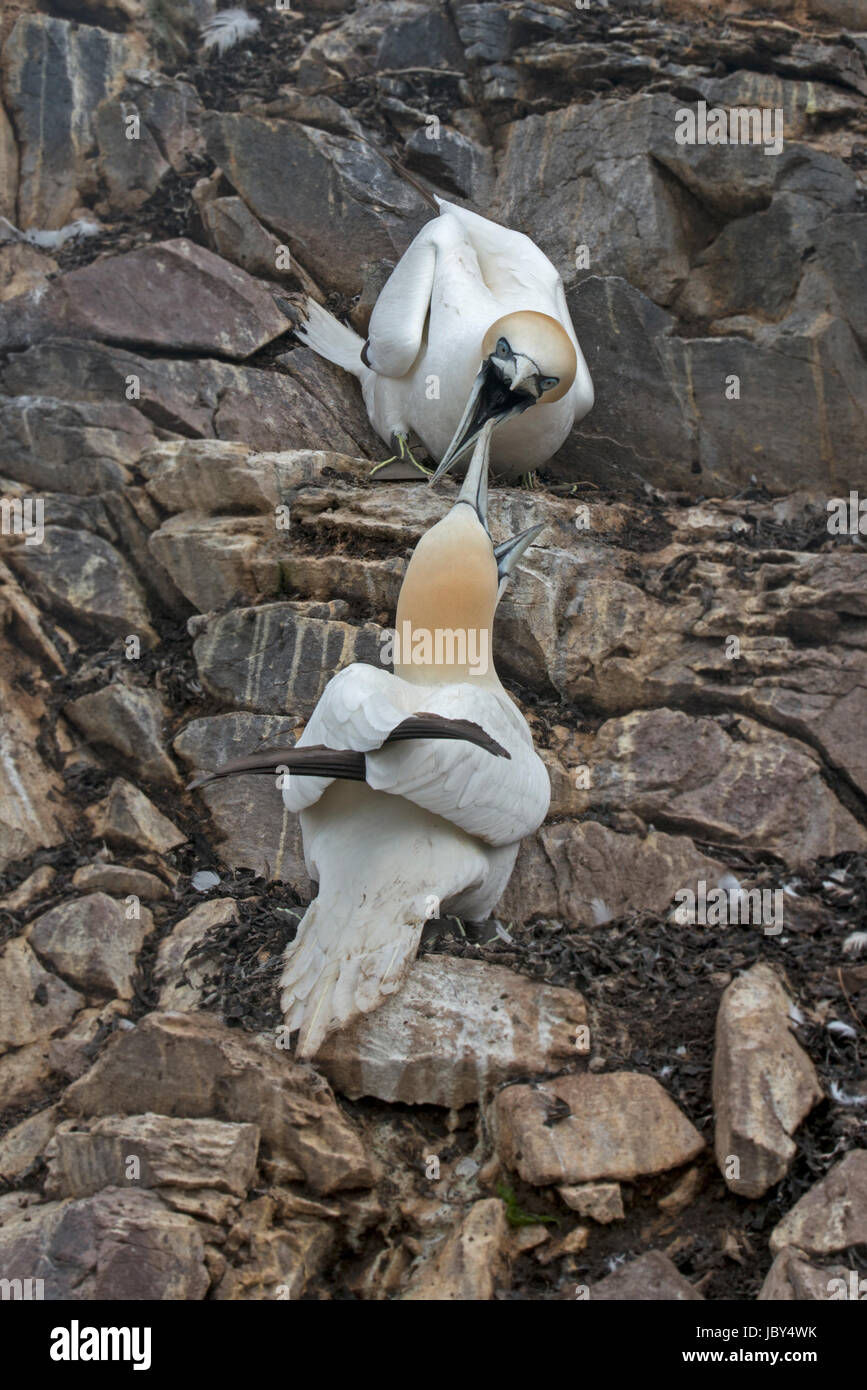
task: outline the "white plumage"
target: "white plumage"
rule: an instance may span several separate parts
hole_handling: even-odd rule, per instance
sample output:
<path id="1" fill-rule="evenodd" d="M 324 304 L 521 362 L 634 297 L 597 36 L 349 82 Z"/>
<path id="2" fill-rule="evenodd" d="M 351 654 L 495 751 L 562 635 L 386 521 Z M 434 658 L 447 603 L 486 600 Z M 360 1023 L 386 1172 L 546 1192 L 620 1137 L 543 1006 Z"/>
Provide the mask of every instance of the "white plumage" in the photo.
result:
<path id="1" fill-rule="evenodd" d="M 500 684 L 492 665 L 476 679 L 455 666 L 400 667 L 400 674 L 354 663 L 330 680 L 297 745 L 365 754 L 365 781 L 342 781 L 326 776 L 284 775 L 283 802 L 300 815 L 306 865 L 319 890 L 286 954 L 281 1003 L 288 1027 L 300 1030 L 297 1055 L 312 1056 L 328 1033 L 378 1006 L 401 983 L 415 955 L 425 920 L 449 911 L 478 921 L 487 917 L 501 897 L 514 866 L 520 840 L 540 825 L 549 806 L 550 783 L 524 718 Z M 490 627 L 505 580 L 538 527 L 499 548 L 499 562 L 486 526 L 487 425 L 482 433 L 457 504 L 420 542 L 408 567 L 398 606 L 398 618 L 418 626 L 452 619 L 457 605 L 461 622 Z M 505 758 L 464 740 L 428 738 L 385 744 L 387 736 L 413 714 L 473 722 L 509 754 Z"/>
<path id="2" fill-rule="evenodd" d="M 209 51 L 215 48 L 221 57 L 237 44 L 254 36 L 260 31 L 260 21 L 241 7 L 233 7 L 219 11 L 201 25 L 204 51 Z"/>
<path id="3" fill-rule="evenodd" d="M 542 465 L 562 445 L 572 428 L 593 406 L 593 386 L 568 311 L 562 280 L 551 262 L 529 238 L 438 198 L 440 213 L 421 230 L 399 262 L 377 300 L 371 319 L 367 343 L 310 300 L 307 321 L 298 334 L 311 348 L 358 376 L 371 423 L 385 442 L 416 433 L 435 460 L 454 459 L 478 438 L 472 429 L 492 417 L 497 427 L 491 446 L 491 466 L 510 477 Z M 515 390 L 491 407 L 490 418 L 478 393 L 485 384 L 486 365 L 500 366 L 486 335 L 505 317 L 518 314 L 521 321 L 507 325 L 508 362 L 506 380 Z M 496 379 L 488 369 L 488 387 Z"/>

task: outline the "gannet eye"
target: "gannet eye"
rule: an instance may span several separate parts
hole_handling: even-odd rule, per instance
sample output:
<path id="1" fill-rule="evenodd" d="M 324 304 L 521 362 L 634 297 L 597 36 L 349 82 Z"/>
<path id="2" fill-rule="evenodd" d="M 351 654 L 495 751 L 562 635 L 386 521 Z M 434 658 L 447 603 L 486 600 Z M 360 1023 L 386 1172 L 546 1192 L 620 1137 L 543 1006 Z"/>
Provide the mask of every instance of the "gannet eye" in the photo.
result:
<path id="1" fill-rule="evenodd" d="M 555 376 L 547 376 L 539 378 L 539 385 L 542 393 L 554 388 L 559 382 L 560 378 Z"/>
<path id="2" fill-rule="evenodd" d="M 506 358 L 512 355 L 509 342 L 503 337 L 501 337 L 496 344 L 495 353 L 498 357 Z"/>

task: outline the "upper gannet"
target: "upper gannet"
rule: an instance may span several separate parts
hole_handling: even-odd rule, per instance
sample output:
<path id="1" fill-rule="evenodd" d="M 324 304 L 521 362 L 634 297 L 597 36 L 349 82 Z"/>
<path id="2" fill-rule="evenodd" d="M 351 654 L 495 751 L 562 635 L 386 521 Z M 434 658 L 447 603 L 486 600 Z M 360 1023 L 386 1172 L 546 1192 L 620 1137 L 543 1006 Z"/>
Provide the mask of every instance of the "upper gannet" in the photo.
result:
<path id="1" fill-rule="evenodd" d="M 284 805 L 300 814 L 306 866 L 319 888 L 286 952 L 280 1002 L 289 1030 L 299 1029 L 297 1056 L 312 1057 L 326 1035 L 376 1007 L 401 984 L 415 956 L 425 921 L 447 911 L 479 921 L 489 915 L 508 883 L 521 839 L 541 825 L 549 807 L 550 783 L 525 720 L 500 683 L 490 656 L 494 612 L 513 568 L 542 526 L 536 526 L 495 547 L 487 525 L 487 472 L 491 421 L 481 432 L 457 502 L 419 541 L 407 568 L 397 605 L 394 673 L 356 662 L 330 680 L 294 750 L 275 750 L 227 765 L 215 774 L 281 770 Z"/>
<path id="2" fill-rule="evenodd" d="M 565 441 L 574 424 L 592 408 L 594 397 L 592 382 L 569 315 L 562 280 L 550 261 L 529 238 L 437 197 L 440 212 L 417 235 L 393 271 L 373 308 L 367 343 L 310 299 L 306 305 L 307 318 L 296 334 L 310 347 L 359 377 L 370 422 L 386 442 L 398 441 L 401 459 L 407 452 L 407 435 L 413 430 L 439 465 L 437 478 L 474 444 L 486 419 L 498 427 L 491 451 L 492 468 L 509 478 L 543 465 Z"/>

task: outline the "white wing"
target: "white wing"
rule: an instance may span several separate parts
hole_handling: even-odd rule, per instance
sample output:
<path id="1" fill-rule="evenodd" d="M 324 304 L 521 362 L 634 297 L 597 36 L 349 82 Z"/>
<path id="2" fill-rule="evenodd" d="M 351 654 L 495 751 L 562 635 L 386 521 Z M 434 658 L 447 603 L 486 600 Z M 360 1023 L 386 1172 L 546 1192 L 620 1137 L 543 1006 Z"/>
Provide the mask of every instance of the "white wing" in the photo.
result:
<path id="1" fill-rule="evenodd" d="M 538 827 L 547 812 L 551 792 L 547 771 L 535 752 L 527 724 L 506 695 L 468 683 L 443 687 L 416 686 L 377 668 L 356 664 L 342 670 L 327 686 L 299 742 L 299 746 L 324 745 L 331 748 L 348 748 L 365 753 L 369 787 L 401 796 L 494 846 L 514 843 Z M 511 754 L 507 760 L 462 740 L 418 739 L 381 747 L 387 734 L 409 715 L 418 711 L 476 722 Z M 289 809 L 297 812 L 314 803 L 333 779 L 289 776 L 282 799 Z"/>
<path id="2" fill-rule="evenodd" d="M 466 238 L 475 251 L 485 284 L 495 297 L 523 294 L 525 299 L 521 306 L 528 309 L 536 308 L 555 315 L 554 304 L 558 285 L 562 286 L 562 281 L 554 265 L 535 243 L 524 234 L 502 226 L 466 209 L 437 198 L 442 217 L 449 213 L 459 222 Z"/>
<path id="3" fill-rule="evenodd" d="M 533 749 L 531 736 L 524 719 L 506 696 L 468 683 L 429 689 L 416 709 L 450 718 L 472 720 L 504 746 L 511 758 L 499 758 L 472 744 L 459 741 L 426 739 L 388 746 L 367 755 L 367 780 L 369 787 L 399 795 L 442 817 L 490 845 L 499 846 L 515 843 L 538 827 L 548 810 L 551 788 L 546 768 Z"/>
<path id="4" fill-rule="evenodd" d="M 435 219 L 421 230 L 398 263 L 378 297 L 370 321 L 366 354 L 368 363 L 377 374 L 400 379 L 410 371 L 420 351 L 435 278 L 437 257 L 436 230 L 439 219 Z"/>

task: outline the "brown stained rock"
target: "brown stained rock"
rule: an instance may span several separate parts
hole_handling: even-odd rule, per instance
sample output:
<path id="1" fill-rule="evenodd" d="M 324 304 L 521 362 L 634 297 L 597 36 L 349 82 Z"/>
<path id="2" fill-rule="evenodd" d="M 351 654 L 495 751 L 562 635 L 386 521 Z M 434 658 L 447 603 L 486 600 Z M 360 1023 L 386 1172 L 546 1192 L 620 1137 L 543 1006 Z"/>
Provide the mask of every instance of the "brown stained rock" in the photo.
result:
<path id="1" fill-rule="evenodd" d="M 575 1063 L 588 1049 L 576 1046 L 576 1030 L 587 1027 L 587 1013 L 583 997 L 574 991 L 543 986 L 496 965 L 444 956 L 434 956 L 415 961 L 402 988 L 378 1009 L 327 1039 L 317 1055 L 316 1065 L 329 1079 L 336 1090 L 354 1099 L 365 1096 L 410 1104 L 432 1104 L 456 1108 L 478 1101 L 488 1090 L 515 1076 L 550 1072 Z"/>
<path id="2" fill-rule="evenodd" d="M 0 215 L 15 223 L 18 183 L 18 151 L 13 128 L 4 104 L 0 99 Z"/>
<path id="3" fill-rule="evenodd" d="M 49 865 L 43 865 L 25 878 L 13 891 L 5 895 L 0 901 L 0 907 L 9 912 L 17 912 L 28 906 L 49 889 L 56 876 L 56 871 Z"/>
<path id="4" fill-rule="evenodd" d="M 802 1301 L 811 1300 L 828 1301 L 840 1287 L 833 1282 L 843 1280 L 844 1297 L 848 1293 L 850 1272 L 845 1266 L 833 1265 L 822 1267 L 813 1264 L 802 1251 L 786 1245 L 777 1255 L 757 1297 L 758 1301 Z"/>
<path id="5" fill-rule="evenodd" d="M 494 1104 L 498 1152 L 505 1163 L 518 1172 L 523 1180 L 537 1185 L 571 1185 L 605 1178 L 630 1181 L 641 1175 L 662 1172 L 688 1162 L 704 1149 L 704 1140 L 655 1079 L 644 1074 L 621 1072 L 563 1077 L 536 1085 L 509 1085 L 498 1094 Z M 569 1113 L 557 1118 L 563 1105 Z"/>
<path id="6" fill-rule="evenodd" d="M 19 1047 L 0 1056 L 0 1114 L 19 1107 L 36 1105 L 45 1098 L 46 1090 L 54 1071 L 50 1058 L 50 1042 L 46 1039 Z"/>
<path id="7" fill-rule="evenodd" d="M 274 517 L 276 506 L 294 503 L 294 493 L 306 486 L 333 486 L 336 478 L 350 484 L 363 482 L 370 471 L 368 462 L 342 453 L 299 448 L 282 452 L 257 452 L 246 444 L 215 439 L 171 440 L 156 446 L 142 456 L 139 467 L 147 482 L 147 491 L 162 510 L 170 512 L 261 513 Z"/>
<path id="8" fill-rule="evenodd" d="M 57 1106 L 50 1106 L 29 1117 L 5 1133 L 0 1141 L 0 1180 L 10 1183 L 21 1177 L 26 1171 L 45 1150 L 60 1117 Z"/>
<path id="9" fill-rule="evenodd" d="M 175 787 L 179 781 L 178 772 L 165 750 L 165 705 L 155 690 L 115 683 L 77 699 L 64 707 L 64 714 L 85 736 L 91 744 L 109 747 L 119 752 L 133 764 L 145 780 Z"/>
<path id="10" fill-rule="evenodd" d="M 100 1008 L 94 1007 L 84 1009 L 78 1014 L 71 1028 L 51 1039 L 48 1056 L 53 1072 L 74 1081 L 92 1066 L 100 1046 L 120 1018 L 125 1018 L 129 1003 L 116 998 Z"/>
<path id="11" fill-rule="evenodd" d="M 206 613 L 253 601 L 259 597 L 274 598 L 280 594 L 284 579 L 285 533 L 277 530 L 274 517 L 218 517 L 182 513 L 167 520 L 150 536 L 149 551 L 168 573 L 176 586 L 199 613 Z"/>
<path id="12" fill-rule="evenodd" d="M 272 1197 L 265 1196 L 247 1204 L 229 1232 L 224 1249 L 232 1261 L 214 1291 L 214 1298 L 220 1301 L 270 1300 L 295 1301 L 304 1293 L 310 1280 L 322 1270 L 335 1245 L 336 1233 L 332 1222 L 319 1219 L 295 1218 L 280 1226 L 278 1205 Z"/>
<path id="13" fill-rule="evenodd" d="M 510 1278 L 509 1233 L 504 1204 L 499 1199 L 489 1198 L 474 1203 L 468 1212 L 456 1222 L 454 1229 L 446 1236 L 437 1250 L 426 1258 L 411 1278 L 402 1301 L 490 1301 L 497 1290 L 507 1286 Z"/>
<path id="14" fill-rule="evenodd" d="M 94 837 L 137 851 L 150 850 L 161 855 L 187 841 L 187 836 L 159 811 L 138 788 L 122 778 L 116 778 L 105 798 L 87 809 L 86 815 Z"/>
<path id="15" fill-rule="evenodd" d="M 244 271 L 183 237 L 151 245 L 71 271 L 52 284 L 35 308 L 31 338 L 68 337 L 167 352 L 186 352 L 244 359 L 275 338 L 288 331 L 291 325 L 275 304 L 269 291 Z"/>
<path id="16" fill-rule="evenodd" d="M 212 927 L 239 921 L 235 899 L 212 899 L 195 907 L 186 917 L 179 921 L 159 945 L 153 976 L 159 987 L 159 1005 L 161 1009 L 185 1012 L 193 1012 L 200 1008 L 205 981 L 219 970 L 219 962 L 212 953 L 199 954 L 188 963 L 187 958 L 191 951 L 200 945 Z"/>
<path id="17" fill-rule="evenodd" d="M 109 1188 L 92 1197 L 34 1205 L 0 1225 L 0 1264 L 5 1276 L 43 1278 L 45 1299 L 85 1301 L 196 1300 L 204 1298 L 209 1285 L 199 1224 L 191 1218 L 168 1210 L 155 1193 Z"/>
<path id="18" fill-rule="evenodd" d="M 374 1175 L 357 1132 L 339 1110 L 327 1083 L 309 1068 L 295 1063 L 287 1052 L 229 1029 L 208 1015 L 149 1014 L 133 1028 L 112 1038 L 92 1070 L 69 1088 L 64 1098 L 68 1111 L 78 1115 L 139 1114 L 146 1110 L 162 1114 L 257 1124 L 270 1151 L 298 1163 L 313 1190 L 322 1193 L 372 1185 Z"/>
<path id="19" fill-rule="evenodd" d="M 169 896 L 170 890 L 165 882 L 154 874 L 124 865 L 98 862 L 77 868 L 72 879 L 72 887 L 92 892 L 101 891 L 115 897 L 124 897 L 131 895 L 148 900 L 160 900 Z"/>
<path id="20" fill-rule="evenodd" d="M 181 1119 L 146 1113 L 124 1117 L 110 1116 L 92 1121 L 68 1120 L 58 1125 L 46 1154 L 48 1169 L 45 1194 L 51 1198 L 89 1196 L 106 1187 L 202 1189 L 210 1188 L 239 1197 L 245 1196 L 255 1176 L 259 1137 L 258 1128 L 252 1124 L 231 1124 L 210 1119 Z M 137 1172 L 131 1170 L 130 1159 L 138 1160 Z"/>
<path id="21" fill-rule="evenodd" d="M 694 887 L 702 878 L 715 885 L 725 866 L 700 853 L 689 838 L 651 830 L 644 837 L 621 833 L 592 820 L 568 821 L 545 826 L 522 842 L 512 877 L 495 913 L 506 920 L 525 921 L 534 916 L 548 916 L 572 921 L 583 927 L 597 926 L 636 910 L 664 912 L 679 889 Z"/>
<path id="22" fill-rule="evenodd" d="M 25 242 L 15 242 L 0 246 L 0 302 L 5 302 L 34 290 L 43 290 L 48 283 L 49 277 L 58 270 L 57 262 L 43 252 Z M 0 147 L 2 147 L 2 117 L 0 117 Z M 0 148 L 0 164 L 2 164 L 2 148 Z"/>
<path id="23" fill-rule="evenodd" d="M 624 1218 L 624 1211 L 621 1190 L 618 1183 L 588 1183 L 583 1185 L 558 1187 L 557 1191 L 568 1207 L 582 1216 L 588 1217 L 600 1224 L 607 1224 Z"/>
<path id="24" fill-rule="evenodd" d="M 823 1095 L 813 1064 L 791 1033 L 788 1016 L 791 1002 L 774 970 L 761 962 L 734 980 L 723 995 L 717 1019 L 713 1077 L 716 1161 L 729 1188 L 740 1195 L 753 1198 L 761 1196 L 784 1176 L 797 1148 L 791 1137 L 801 1122 Z"/>
<path id="25" fill-rule="evenodd" d="M 774 1228 L 770 1238 L 771 1250 L 776 1254 L 789 1244 L 810 1255 L 821 1255 L 867 1243 L 867 1149 L 855 1149 L 835 1164 L 825 1176 L 808 1190 Z"/>
<path id="26" fill-rule="evenodd" d="M 68 1024 L 85 1002 L 81 994 L 43 967 L 33 950 L 23 938 L 15 937 L 8 941 L 0 954 L 0 1053 L 45 1040 Z"/>
<path id="27" fill-rule="evenodd" d="M 200 214 L 212 249 L 223 258 L 239 266 L 249 274 L 282 281 L 291 267 L 291 260 L 287 260 L 285 247 L 281 258 L 281 243 L 272 233 L 268 232 L 251 212 L 242 199 L 237 197 L 219 197 L 201 206 Z"/>
<path id="28" fill-rule="evenodd" d="M 133 996 L 132 980 L 139 952 L 146 937 L 153 929 L 153 919 L 148 909 L 136 904 L 128 909 L 100 891 L 83 897 L 64 902 L 38 917 L 27 930 L 27 939 L 38 956 L 87 994 L 107 994 L 130 1000 Z"/>
<path id="29" fill-rule="evenodd" d="M 589 1301 L 702 1301 L 703 1296 L 680 1273 L 672 1260 L 657 1250 L 638 1257 L 590 1287 Z"/>
<path id="30" fill-rule="evenodd" d="M 539 1265 L 546 1266 L 563 1257 L 577 1254 L 586 1248 L 590 1235 L 590 1228 L 583 1226 L 575 1226 L 564 1235 L 544 1245 L 536 1257 Z"/>
<path id="31" fill-rule="evenodd" d="M 219 837 L 217 842 L 222 859 L 232 868 L 249 868 L 260 874 L 286 883 L 307 899 L 313 893 L 304 861 L 299 818 L 285 808 L 275 780 L 257 774 L 223 779 L 200 789 L 199 793 Z M 293 746 L 300 732 L 298 720 L 277 716 L 235 712 L 192 721 L 175 738 L 173 748 L 191 772 L 212 771 L 228 760 L 266 749 Z"/>

